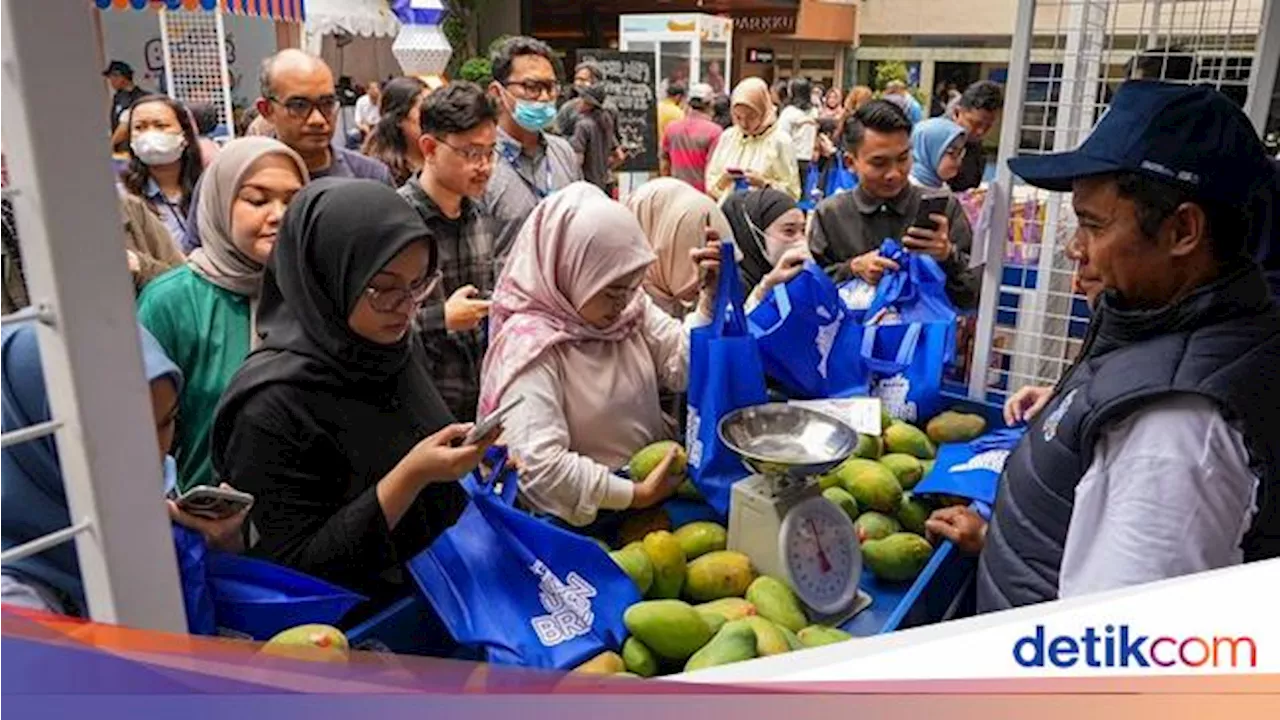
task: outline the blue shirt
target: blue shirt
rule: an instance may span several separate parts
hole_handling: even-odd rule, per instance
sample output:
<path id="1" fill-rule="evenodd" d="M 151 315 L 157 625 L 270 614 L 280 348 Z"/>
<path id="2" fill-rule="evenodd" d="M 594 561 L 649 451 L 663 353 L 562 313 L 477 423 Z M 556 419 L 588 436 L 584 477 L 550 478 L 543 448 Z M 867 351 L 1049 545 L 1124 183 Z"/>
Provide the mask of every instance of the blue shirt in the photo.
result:
<path id="1" fill-rule="evenodd" d="M 149 178 L 143 192 L 143 196 L 150 208 L 155 211 L 169 232 L 174 241 L 185 250 L 191 243 L 191 237 L 193 233 L 188 230 L 192 226 L 179 202 L 174 202 L 166 198 L 154 179 Z"/>
<path id="2" fill-rule="evenodd" d="M 312 180 L 324 177 L 344 177 L 375 180 L 394 187 L 390 171 L 385 164 L 381 161 L 335 145 L 331 147 L 332 153 L 332 160 L 330 166 L 323 170 L 310 172 Z"/>

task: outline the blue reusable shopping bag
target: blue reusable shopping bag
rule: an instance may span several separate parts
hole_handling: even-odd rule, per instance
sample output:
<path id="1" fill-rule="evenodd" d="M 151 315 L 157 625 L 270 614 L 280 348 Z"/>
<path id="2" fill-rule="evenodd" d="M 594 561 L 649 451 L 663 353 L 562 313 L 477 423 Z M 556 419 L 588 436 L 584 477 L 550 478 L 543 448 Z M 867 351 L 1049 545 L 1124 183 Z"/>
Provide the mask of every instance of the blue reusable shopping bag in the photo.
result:
<path id="1" fill-rule="evenodd" d="M 1025 433 L 1025 427 L 992 431 L 968 443 L 949 443 L 940 446 L 933 470 L 912 491 L 917 494 L 943 494 L 968 498 L 990 505 L 994 503 L 997 493 L 999 477 L 1008 458 Z"/>
<path id="2" fill-rule="evenodd" d="M 514 507 L 496 493 L 498 484 L 514 487 L 518 478 L 504 465 L 497 467 L 488 481 L 463 484 L 471 495 L 471 502 L 457 523 L 408 564 L 416 582 L 458 643 L 483 648 L 490 663 L 549 669 L 569 669 L 607 650 L 618 651 L 627 634 L 623 621 L 624 609 L 641 599 L 636 585 L 594 541 L 534 517 Z"/>
<path id="3" fill-rule="evenodd" d="M 847 167 L 843 161 L 836 161 L 828 175 L 824 192 L 824 197 L 832 197 L 842 192 L 853 190 L 858 184 L 858 177 Z"/>
<path id="4" fill-rule="evenodd" d="M 203 537 L 197 532 L 175 523 L 171 527 L 189 633 L 196 635 L 214 635 L 218 631 L 213 600 L 207 576 L 207 558 L 209 553 Z"/>
<path id="5" fill-rule="evenodd" d="M 933 258 L 904 250 L 896 241 L 884 240 L 880 254 L 893 259 L 900 267 L 899 271 L 885 273 L 877 287 L 875 296 L 865 313 L 866 328 L 862 338 L 861 358 L 870 371 L 869 384 L 870 394 L 881 399 L 890 415 L 909 422 L 918 422 L 931 417 L 941 410 L 942 398 L 941 392 L 944 367 L 955 357 L 957 312 L 946 294 L 945 274 Z"/>
<path id="6" fill-rule="evenodd" d="M 867 373 L 861 361 L 860 349 L 863 330 L 858 317 L 848 311 L 835 285 L 819 266 L 810 261 L 797 276 L 785 284 L 773 288 L 769 294 L 747 317 L 751 334 L 757 339 L 765 373 L 793 399 L 815 399 L 868 394 Z"/>
<path id="7" fill-rule="evenodd" d="M 336 625 L 354 606 L 365 601 L 365 597 L 298 571 L 260 559 L 211 550 L 207 554 L 207 574 L 218 627 L 247 635 L 257 640 L 268 640 L 276 634 L 291 627 L 308 624 Z"/>
<path id="8" fill-rule="evenodd" d="M 803 179 L 801 197 L 796 206 L 801 210 L 807 212 L 813 210 L 824 197 L 823 188 L 819 187 L 821 180 L 820 163 L 814 162 L 809 164 L 806 175 Z"/>
<path id="9" fill-rule="evenodd" d="M 764 372 L 758 341 L 751 335 L 743 309 L 744 294 L 735 259 L 732 243 L 721 243 L 721 266 L 715 306 L 711 324 L 693 330 L 691 334 L 687 407 L 686 443 L 690 478 L 702 495 L 723 519 L 728 516 L 731 485 L 749 474 L 740 460 L 719 438 L 718 425 L 722 417 L 737 409 L 767 402 Z"/>

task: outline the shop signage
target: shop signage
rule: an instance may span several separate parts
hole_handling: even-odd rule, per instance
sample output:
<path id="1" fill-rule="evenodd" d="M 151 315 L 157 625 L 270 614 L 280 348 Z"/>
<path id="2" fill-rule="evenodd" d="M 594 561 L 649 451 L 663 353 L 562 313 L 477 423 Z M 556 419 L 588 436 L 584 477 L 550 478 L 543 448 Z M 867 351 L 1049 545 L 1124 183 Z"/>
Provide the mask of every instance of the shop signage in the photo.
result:
<path id="1" fill-rule="evenodd" d="M 769 64 L 774 63 L 774 50 L 765 48 L 748 48 L 746 51 L 746 63 Z"/>
<path id="2" fill-rule="evenodd" d="M 738 33 L 755 34 L 774 34 L 779 35 L 794 34 L 796 30 L 797 14 L 784 12 L 760 13 L 738 12 L 734 16 L 734 31 Z"/>
<path id="3" fill-rule="evenodd" d="M 628 172 L 650 172 L 658 169 L 657 112 L 655 96 L 655 58 L 653 52 L 624 52 L 600 49 L 578 50 L 577 62 L 592 61 L 602 70 L 606 97 L 617 111 L 618 132 L 622 145 L 628 151 L 628 157 L 621 170 Z"/>

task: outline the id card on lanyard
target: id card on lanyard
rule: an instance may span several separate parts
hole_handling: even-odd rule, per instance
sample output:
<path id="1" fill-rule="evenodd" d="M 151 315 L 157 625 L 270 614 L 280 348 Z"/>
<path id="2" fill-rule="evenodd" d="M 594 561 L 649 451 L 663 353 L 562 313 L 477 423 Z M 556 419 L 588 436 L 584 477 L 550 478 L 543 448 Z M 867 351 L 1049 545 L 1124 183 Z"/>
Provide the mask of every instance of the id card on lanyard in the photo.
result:
<path id="1" fill-rule="evenodd" d="M 552 159 L 549 152 L 544 153 L 546 172 L 545 187 L 539 187 L 536 182 L 529 179 L 522 173 L 519 160 L 520 152 L 519 145 L 504 143 L 502 147 L 502 155 L 515 173 L 540 202 L 553 192 L 553 180 Z"/>

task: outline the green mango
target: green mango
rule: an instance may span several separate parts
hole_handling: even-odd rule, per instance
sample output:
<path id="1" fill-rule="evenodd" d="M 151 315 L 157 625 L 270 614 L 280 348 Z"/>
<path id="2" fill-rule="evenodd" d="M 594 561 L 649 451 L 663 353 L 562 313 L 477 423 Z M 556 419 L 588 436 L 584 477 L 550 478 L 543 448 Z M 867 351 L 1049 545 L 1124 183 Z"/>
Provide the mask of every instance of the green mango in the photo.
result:
<path id="1" fill-rule="evenodd" d="M 727 621 L 740 619 L 757 614 L 757 609 L 753 604 L 743 598 L 735 597 L 727 597 L 696 605 L 695 608 L 700 612 L 718 615 Z"/>
<path id="2" fill-rule="evenodd" d="M 880 408 L 881 428 L 881 434 L 896 421 L 890 413 L 887 407 L 882 400 Z"/>
<path id="3" fill-rule="evenodd" d="M 652 563 L 640 544 L 634 543 L 621 550 L 610 552 L 610 557 L 623 569 L 636 585 L 642 596 L 646 594 L 652 585 L 654 577 L 654 569 Z"/>
<path id="4" fill-rule="evenodd" d="M 842 642 L 853 639 L 852 635 L 839 629 L 817 625 L 813 625 L 804 628 L 798 632 L 798 638 L 801 644 L 810 648 Z"/>
<path id="5" fill-rule="evenodd" d="M 691 480 L 686 478 L 677 488 L 675 494 L 678 498 L 690 500 L 703 500 L 703 496 Z"/>
<path id="6" fill-rule="evenodd" d="M 576 673 L 612 675 L 626 670 L 622 657 L 611 651 L 606 651 L 575 667 L 572 672 Z"/>
<path id="7" fill-rule="evenodd" d="M 725 665 L 751 659 L 757 657 L 755 633 L 747 620 L 738 620 L 727 623 L 709 642 L 690 657 L 684 668 L 686 672 Z"/>
<path id="8" fill-rule="evenodd" d="M 641 677 L 654 677 L 658 672 L 658 661 L 653 652 L 638 639 L 634 637 L 628 637 L 623 643 L 621 655 L 627 671 Z"/>
<path id="9" fill-rule="evenodd" d="M 906 532 L 899 532 L 878 540 L 871 540 L 862 544 L 862 554 L 864 562 L 877 578 L 892 582 L 905 582 L 913 580 L 927 564 L 933 553 L 933 547 L 921 536 Z"/>
<path id="10" fill-rule="evenodd" d="M 784 629 L 772 622 L 762 617 L 756 616 L 751 616 L 744 619 L 752 628 L 755 635 L 757 656 L 763 657 L 785 653 L 792 649 L 784 633 Z"/>
<path id="11" fill-rule="evenodd" d="M 706 611 L 698 609 L 697 610 L 713 633 L 718 632 L 721 627 L 729 621 L 726 616 L 713 612 Z M 695 606 L 696 609 L 701 606 Z"/>
<path id="12" fill-rule="evenodd" d="M 797 631 L 806 625 L 808 621 L 795 595 L 785 582 L 770 576 L 761 576 L 751 583 L 746 592 L 746 600 L 756 607 L 756 614 L 792 631 Z"/>
<path id="13" fill-rule="evenodd" d="M 687 454 L 683 447 L 673 441 L 661 441 L 649 445 L 634 454 L 629 463 L 628 469 L 631 479 L 636 482 L 640 482 L 646 479 L 653 470 L 665 456 L 669 449 L 673 446 L 678 448 L 676 456 L 671 464 L 668 472 L 668 476 L 683 476 L 687 468 Z"/>
<path id="14" fill-rule="evenodd" d="M 860 515 L 854 522 L 855 533 L 860 543 L 864 543 L 871 540 L 878 540 L 900 531 L 902 528 L 898 520 L 888 515 L 874 511 L 869 511 Z"/>
<path id="15" fill-rule="evenodd" d="M 851 494 L 847 491 L 840 487 L 831 487 L 822 491 L 823 496 L 830 502 L 834 504 L 847 514 L 851 520 L 858 516 L 859 510 L 856 501 Z"/>
<path id="16" fill-rule="evenodd" d="M 688 566 L 684 586 L 684 594 L 693 602 L 705 602 L 728 597 L 741 597 L 756 576 L 749 559 L 745 554 L 733 551 L 721 550 L 708 553 L 692 561 Z"/>
<path id="17" fill-rule="evenodd" d="M 688 604 L 679 600 L 663 599 L 642 601 L 631 606 L 624 612 L 624 623 L 630 633 L 660 658 L 675 661 L 684 661 L 711 639 L 713 633 L 700 613 Z"/>
<path id="18" fill-rule="evenodd" d="M 897 519 L 906 531 L 923 536 L 925 532 L 925 524 L 930 514 L 930 509 L 926 504 L 917 499 L 910 493 L 904 493 L 902 501 L 897 514 Z"/>
<path id="19" fill-rule="evenodd" d="M 853 454 L 853 457 L 872 460 L 878 460 L 883 453 L 884 449 L 882 438 L 878 436 L 859 434 L 859 439 L 858 444 Z"/>
<path id="20" fill-rule="evenodd" d="M 913 456 L 900 453 L 890 453 L 881 457 L 879 462 L 893 472 L 903 490 L 910 490 L 923 479 L 924 471 L 921 461 Z"/>
<path id="21" fill-rule="evenodd" d="M 802 649 L 804 646 L 800 641 L 797 634 L 788 628 L 777 626 L 782 633 L 788 644 L 791 651 Z"/>
<path id="22" fill-rule="evenodd" d="M 924 460 L 935 458 L 936 450 L 926 434 L 914 426 L 906 423 L 899 422 L 892 425 L 884 431 L 883 436 L 887 453 L 902 453 Z"/>
<path id="23" fill-rule="evenodd" d="M 926 433 L 930 440 L 935 444 L 968 442 L 982 435 L 986 428 L 986 421 L 982 416 L 951 411 L 946 411 L 931 419 L 926 426 Z"/>
<path id="24" fill-rule="evenodd" d="M 685 580 L 687 564 L 685 556 L 679 542 L 672 533 L 665 531 L 656 531 L 644 536 L 643 548 L 653 565 L 654 571 L 654 579 L 647 596 L 659 599 L 679 597 Z"/>
<path id="25" fill-rule="evenodd" d="M 703 521 L 699 521 L 684 525 L 675 530 L 674 534 L 689 562 L 710 552 L 726 550 L 727 544 L 727 530 L 722 526 L 716 523 Z"/>
<path id="26" fill-rule="evenodd" d="M 893 513 L 900 503 L 902 488 L 893 472 L 879 462 L 855 458 L 847 461 L 837 469 L 841 486 L 855 498 L 859 510 L 871 509 L 887 513 Z"/>

